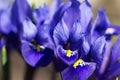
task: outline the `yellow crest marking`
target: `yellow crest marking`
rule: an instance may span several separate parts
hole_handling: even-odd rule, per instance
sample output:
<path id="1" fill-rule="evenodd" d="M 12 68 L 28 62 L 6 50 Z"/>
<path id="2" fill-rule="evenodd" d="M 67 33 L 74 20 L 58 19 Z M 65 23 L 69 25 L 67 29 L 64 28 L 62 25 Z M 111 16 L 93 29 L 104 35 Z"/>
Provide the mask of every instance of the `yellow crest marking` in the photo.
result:
<path id="1" fill-rule="evenodd" d="M 79 63 L 85 62 L 81 59 L 77 60 L 73 65 L 74 69 L 75 68 L 79 65 Z"/>
<path id="2" fill-rule="evenodd" d="M 67 50 L 66 56 L 69 57 L 71 56 L 71 52 L 73 52 L 71 50 Z"/>

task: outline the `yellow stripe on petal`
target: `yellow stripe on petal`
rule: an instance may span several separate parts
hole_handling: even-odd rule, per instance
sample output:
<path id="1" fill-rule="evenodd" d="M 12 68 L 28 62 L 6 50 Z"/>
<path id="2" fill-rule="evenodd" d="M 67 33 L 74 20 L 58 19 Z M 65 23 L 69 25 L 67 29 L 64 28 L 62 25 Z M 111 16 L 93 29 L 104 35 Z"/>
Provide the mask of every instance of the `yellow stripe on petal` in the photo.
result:
<path id="1" fill-rule="evenodd" d="M 85 62 L 81 59 L 77 60 L 73 65 L 74 69 L 75 68 L 79 65 L 79 63 Z"/>
<path id="2" fill-rule="evenodd" d="M 71 56 L 71 52 L 73 52 L 71 50 L 67 50 L 66 56 L 69 57 Z"/>

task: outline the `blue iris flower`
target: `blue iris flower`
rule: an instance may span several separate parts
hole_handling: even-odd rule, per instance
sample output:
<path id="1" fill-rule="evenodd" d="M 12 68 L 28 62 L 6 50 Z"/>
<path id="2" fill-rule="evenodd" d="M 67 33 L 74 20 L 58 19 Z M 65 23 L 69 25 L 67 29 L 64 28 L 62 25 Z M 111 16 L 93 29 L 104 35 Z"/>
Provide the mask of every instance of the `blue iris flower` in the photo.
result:
<path id="1" fill-rule="evenodd" d="M 89 49 L 88 47 L 86 48 L 85 45 L 88 42 L 85 39 L 86 35 L 88 32 L 87 30 L 90 26 L 91 21 L 92 17 L 92 14 L 91 7 L 87 0 L 83 1 L 83 3 L 78 2 L 80 1 L 75 0 L 71 0 L 71 4 L 66 10 L 60 22 L 55 27 L 53 31 L 53 39 L 56 47 L 55 52 L 56 52 L 55 54 L 57 58 L 57 62 L 56 60 L 55 63 L 60 62 L 60 64 L 63 66 L 58 66 L 57 68 L 61 67 L 63 68 L 60 68 L 62 77 L 63 80 L 85 80 L 89 77 L 91 76 L 94 71 L 96 67 L 96 64 L 92 62 L 87 62 L 84 58 L 87 53 L 84 53 L 89 51 L 86 50 L 82 52 L 83 47 L 84 49 Z M 88 14 L 89 12 L 89 16 Z M 84 75 L 81 75 L 82 74 Z"/>

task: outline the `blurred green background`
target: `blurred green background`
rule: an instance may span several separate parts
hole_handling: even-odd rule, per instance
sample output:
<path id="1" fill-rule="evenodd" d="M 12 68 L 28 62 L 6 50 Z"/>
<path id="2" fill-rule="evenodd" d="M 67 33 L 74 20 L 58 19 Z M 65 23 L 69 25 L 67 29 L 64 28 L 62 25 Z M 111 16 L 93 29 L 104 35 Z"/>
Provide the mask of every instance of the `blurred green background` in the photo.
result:
<path id="1" fill-rule="evenodd" d="M 94 14 L 94 18 L 95 18 L 97 11 L 99 7 L 104 7 L 106 10 L 106 12 L 111 22 L 112 23 L 118 25 L 120 25 L 120 7 L 119 9 L 120 4 L 120 0 L 89 0 L 90 4 L 91 3 L 93 10 Z M 12 54 L 10 56 L 10 72 L 11 80 L 23 80 L 24 75 L 25 71 L 25 69 L 26 65 L 22 57 L 17 52 L 13 50 L 14 51 L 11 51 Z M 50 65 L 44 68 L 41 68 L 36 71 L 34 76 L 34 80 L 50 80 L 51 78 L 52 73 L 51 75 L 51 73 L 53 69 L 51 63 Z M 31 2 L 35 1 L 35 5 L 37 2 L 37 5 L 40 5 L 44 3 L 45 2 L 49 2 L 46 4 L 50 4 L 51 0 L 28 0 Z M 1 79 L 2 75 L 1 72 L 2 74 L 1 65 L 0 68 L 0 80 L 3 80 Z M 56 75 L 57 79 L 55 80 L 61 80 L 60 76 L 59 75 L 59 74 Z M 12 0 L 0 0 L 0 4 L 1 6 L 1 2 L 4 1 L 14 1 Z M 1 54 L 0 56 L 0 66 L 1 64 Z M 5 5 L 7 4 L 2 4 Z"/>

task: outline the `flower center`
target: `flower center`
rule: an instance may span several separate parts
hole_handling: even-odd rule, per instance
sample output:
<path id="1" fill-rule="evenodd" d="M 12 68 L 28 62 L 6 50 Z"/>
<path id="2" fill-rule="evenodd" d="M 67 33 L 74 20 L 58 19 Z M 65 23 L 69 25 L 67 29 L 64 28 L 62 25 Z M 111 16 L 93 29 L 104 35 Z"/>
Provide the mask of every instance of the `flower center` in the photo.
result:
<path id="1" fill-rule="evenodd" d="M 74 69 L 75 68 L 78 68 L 76 67 L 83 63 L 85 62 L 81 59 L 78 60 L 73 64 Z"/>
<path id="2" fill-rule="evenodd" d="M 42 51 L 46 48 L 45 47 L 39 44 L 34 40 L 33 41 L 32 39 L 31 44 L 32 49 L 36 50 L 38 52 Z"/>

